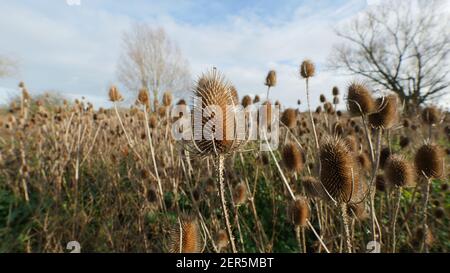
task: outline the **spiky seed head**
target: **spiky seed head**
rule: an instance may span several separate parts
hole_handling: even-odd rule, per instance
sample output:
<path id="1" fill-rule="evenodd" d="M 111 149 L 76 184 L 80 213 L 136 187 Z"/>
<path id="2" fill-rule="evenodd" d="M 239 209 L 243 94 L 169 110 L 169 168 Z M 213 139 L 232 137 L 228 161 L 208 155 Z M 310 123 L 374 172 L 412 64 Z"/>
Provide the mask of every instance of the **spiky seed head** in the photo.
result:
<path id="1" fill-rule="evenodd" d="M 409 119 L 404 119 L 403 122 L 403 127 L 407 128 L 410 127 L 410 123 Z"/>
<path id="2" fill-rule="evenodd" d="M 297 197 L 293 204 L 292 203 L 291 211 L 291 215 L 294 225 L 302 227 L 306 227 L 307 225 L 307 221 L 309 220 L 310 214 L 308 203 L 307 199 L 303 197 Z"/>
<path id="3" fill-rule="evenodd" d="M 355 217 L 359 220 L 362 221 L 368 218 L 369 214 L 367 213 L 365 204 L 364 202 L 360 202 L 360 203 L 353 204 L 349 204 L 347 208 L 347 214 L 351 217 Z"/>
<path id="4" fill-rule="evenodd" d="M 153 114 L 149 117 L 149 124 L 150 128 L 154 129 L 155 127 L 156 129 L 157 125 L 158 121 L 156 116 L 157 115 Z"/>
<path id="5" fill-rule="evenodd" d="M 288 143 L 283 149 L 282 157 L 283 159 L 284 164 L 289 171 L 295 172 L 299 172 L 303 169 L 304 163 L 303 155 L 302 154 L 295 144 L 291 143 Z"/>
<path id="6" fill-rule="evenodd" d="M 413 166 L 402 156 L 398 155 L 391 155 L 388 159 L 384 167 L 385 177 L 388 183 L 393 186 L 402 187 L 406 187 L 411 186 L 415 184 L 415 174 Z"/>
<path id="7" fill-rule="evenodd" d="M 349 135 L 344 138 L 344 141 L 349 148 L 352 152 L 356 152 L 358 149 L 358 145 L 356 140 L 354 136 L 353 135 Z"/>
<path id="8" fill-rule="evenodd" d="M 322 111 L 322 107 L 320 106 L 318 106 L 315 111 L 317 113 L 315 114 L 320 114 Z"/>
<path id="9" fill-rule="evenodd" d="M 163 95 L 162 102 L 163 100 L 163 105 L 167 107 L 169 107 L 172 103 L 173 97 L 171 93 L 167 91 Z"/>
<path id="10" fill-rule="evenodd" d="M 116 86 L 115 87 L 114 85 L 110 87 L 109 92 L 109 97 L 110 101 L 115 102 L 123 100 L 123 98 Z"/>
<path id="11" fill-rule="evenodd" d="M 268 75 L 266 77 L 265 85 L 269 87 L 273 87 L 275 86 L 277 82 L 276 71 L 274 70 L 270 70 L 268 73 Z"/>
<path id="12" fill-rule="evenodd" d="M 355 195 L 355 193 L 358 188 L 359 180 L 359 176 L 354 158 L 355 157 L 350 156 L 351 150 L 342 139 L 334 137 L 334 138 L 327 137 L 321 146 L 319 155 L 321 164 L 320 179 L 325 188 L 332 197 L 339 202 L 349 202 Z"/>
<path id="13" fill-rule="evenodd" d="M 432 106 L 431 106 L 424 108 L 421 114 L 422 120 L 425 124 L 432 125 L 437 124 L 440 120 L 440 115 L 439 111 L 436 107 Z"/>
<path id="14" fill-rule="evenodd" d="M 315 67 L 311 60 L 305 60 L 301 63 L 300 68 L 300 76 L 306 79 L 314 76 L 315 74 Z"/>
<path id="15" fill-rule="evenodd" d="M 194 217 L 190 216 L 183 216 L 179 218 L 179 222 L 175 223 L 174 227 L 170 233 L 170 252 L 175 253 L 199 253 L 201 250 L 201 235 L 199 226 L 197 221 Z"/>
<path id="16" fill-rule="evenodd" d="M 227 247 L 229 243 L 227 232 L 224 230 L 219 230 L 215 237 L 215 242 L 220 251 L 222 249 L 223 249 Z"/>
<path id="17" fill-rule="evenodd" d="M 148 90 L 144 88 L 143 88 L 139 90 L 138 97 L 138 101 L 141 105 L 145 105 L 148 109 L 150 105 L 149 93 L 148 95 Z"/>
<path id="18" fill-rule="evenodd" d="M 394 124 L 398 116 L 397 111 L 397 95 L 389 95 L 384 97 L 376 99 L 376 109 L 374 113 L 369 114 L 368 118 L 369 120 L 369 124 L 374 128 L 380 128 L 387 129 L 391 128 Z"/>
<path id="19" fill-rule="evenodd" d="M 443 176 L 444 172 L 444 153 L 441 147 L 437 145 L 429 144 L 423 144 L 418 150 L 415 156 L 415 164 L 419 175 L 424 175 L 429 178 L 439 178 Z"/>
<path id="20" fill-rule="evenodd" d="M 152 189 L 149 189 L 147 194 L 147 198 L 150 203 L 155 203 L 157 200 L 158 199 L 157 194 L 155 190 L 156 189 L 150 188 Z"/>
<path id="21" fill-rule="evenodd" d="M 407 136 L 401 136 L 400 139 L 399 144 L 402 149 L 406 148 L 408 146 L 410 142 L 410 138 Z"/>
<path id="22" fill-rule="evenodd" d="M 177 103 L 177 105 L 186 105 L 186 101 L 184 99 L 180 99 Z"/>
<path id="23" fill-rule="evenodd" d="M 326 102 L 326 98 L 325 95 L 321 94 L 320 95 L 319 99 L 321 103 L 325 103 Z"/>
<path id="24" fill-rule="evenodd" d="M 336 86 L 335 85 L 332 89 L 332 95 L 334 96 L 338 96 L 339 94 L 339 88 Z"/>
<path id="25" fill-rule="evenodd" d="M 200 77 L 194 92 L 194 96 L 199 99 L 193 106 L 194 115 L 197 113 L 202 115 L 201 119 L 202 126 L 194 126 L 194 135 L 202 136 L 201 139 L 196 139 L 188 143 L 187 148 L 196 155 L 200 156 L 228 154 L 237 150 L 244 142 L 236 137 L 236 130 L 234 130 L 234 121 L 235 119 L 234 108 L 237 104 L 237 95 L 233 90 L 222 74 L 215 69 L 213 69 Z M 214 117 L 221 112 L 221 117 Z"/>
<path id="26" fill-rule="evenodd" d="M 293 128 L 296 126 L 297 122 L 297 117 L 295 109 L 289 108 L 282 113 L 281 120 L 281 122 L 289 128 Z"/>
<path id="27" fill-rule="evenodd" d="M 370 113 L 374 110 L 375 104 L 370 92 L 367 86 L 363 83 L 353 82 L 348 87 L 347 101 L 348 105 L 348 109 L 349 113 L 353 116 L 358 116 L 362 114 L 366 115 Z"/>
<path id="28" fill-rule="evenodd" d="M 256 94 L 253 100 L 253 103 L 257 103 L 260 102 L 260 97 L 257 95 Z"/>
<path id="29" fill-rule="evenodd" d="M 385 164 L 387 161 L 391 154 L 390 149 L 387 147 L 385 147 L 381 149 L 379 158 L 379 162 L 380 168 L 384 169 Z"/>
<path id="30" fill-rule="evenodd" d="M 331 114 L 333 111 L 334 110 L 332 104 L 329 102 L 325 102 L 323 106 L 324 106 L 325 111 L 329 114 Z"/>
<path id="31" fill-rule="evenodd" d="M 245 204 L 245 203 L 247 200 L 247 188 L 245 183 L 241 182 L 235 186 L 233 194 L 235 205 L 238 206 Z"/>
<path id="32" fill-rule="evenodd" d="M 299 98 L 297 101 L 297 105 L 301 105 L 301 100 Z"/>
<path id="33" fill-rule="evenodd" d="M 371 166 L 368 154 L 364 152 L 357 156 L 357 160 L 362 170 L 366 171 L 370 170 Z"/>
<path id="34" fill-rule="evenodd" d="M 252 104 L 252 100 L 250 96 L 246 95 L 242 98 L 242 102 L 241 103 L 244 108 L 245 108 L 250 105 Z"/>
<path id="35" fill-rule="evenodd" d="M 341 110 L 337 110 L 336 113 L 337 116 L 340 117 L 342 116 L 342 111 Z"/>
<path id="36" fill-rule="evenodd" d="M 304 186 L 303 187 L 307 196 L 311 198 L 318 198 L 323 199 L 327 198 L 327 196 L 323 188 L 323 187 L 317 179 L 311 176 L 306 176 L 308 177 L 302 177 L 300 180 L 300 184 Z"/>
<path id="37" fill-rule="evenodd" d="M 376 176 L 375 185 L 377 190 L 383 192 L 386 190 L 387 185 L 385 180 L 384 175 L 380 175 L 382 174 Z"/>

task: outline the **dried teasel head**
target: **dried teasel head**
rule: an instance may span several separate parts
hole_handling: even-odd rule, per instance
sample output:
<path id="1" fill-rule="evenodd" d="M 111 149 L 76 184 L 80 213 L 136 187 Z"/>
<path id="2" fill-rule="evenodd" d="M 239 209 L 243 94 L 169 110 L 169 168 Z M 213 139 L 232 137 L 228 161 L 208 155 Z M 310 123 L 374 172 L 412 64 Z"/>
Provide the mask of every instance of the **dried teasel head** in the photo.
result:
<path id="1" fill-rule="evenodd" d="M 389 95 L 384 97 L 376 99 L 376 111 L 368 115 L 369 123 L 373 128 L 379 128 L 388 129 L 392 127 L 397 119 L 398 115 L 397 110 L 397 102 L 398 100 L 396 95 Z"/>
<path id="2" fill-rule="evenodd" d="M 380 168 L 384 169 L 385 164 L 390 156 L 391 155 L 391 151 L 390 151 L 389 147 L 385 147 L 381 149 L 379 157 L 379 162 Z"/>
<path id="3" fill-rule="evenodd" d="M 303 197 L 298 196 L 291 206 L 291 218 L 294 225 L 302 227 L 306 227 L 310 216 L 310 212 L 307 199 Z"/>
<path id="4" fill-rule="evenodd" d="M 377 190 L 383 192 L 386 190 L 387 186 L 384 176 L 385 175 L 377 175 L 375 181 L 375 185 Z"/>
<path id="5" fill-rule="evenodd" d="M 339 88 L 336 86 L 335 85 L 332 89 L 332 95 L 336 97 L 337 96 L 339 95 Z"/>
<path id="6" fill-rule="evenodd" d="M 111 86 L 109 90 L 109 97 L 110 101 L 115 102 L 124 100 L 123 99 L 123 98 L 116 86 Z"/>
<path id="7" fill-rule="evenodd" d="M 242 99 L 242 102 L 241 103 L 244 108 L 245 108 L 250 105 L 252 104 L 252 100 L 250 96 L 249 95 L 245 95 Z"/>
<path id="8" fill-rule="evenodd" d="M 295 172 L 299 172 L 303 169 L 304 165 L 304 160 L 303 156 L 301 152 L 294 143 L 288 143 L 283 149 L 282 155 L 283 161 L 284 164 L 289 171 Z"/>
<path id="9" fill-rule="evenodd" d="M 199 226 L 197 221 L 194 217 L 190 216 L 183 216 L 179 217 L 178 221 L 173 228 L 170 233 L 170 252 L 175 253 L 197 253 L 201 252 L 201 243 L 202 239 Z"/>
<path id="10" fill-rule="evenodd" d="M 406 187 L 411 186 L 415 184 L 415 172 L 413 167 L 403 156 L 397 155 L 391 155 L 388 159 L 384 167 L 385 178 L 390 185 L 400 187 Z"/>
<path id="11" fill-rule="evenodd" d="M 289 128 L 293 128 L 296 126 L 297 122 L 297 115 L 295 109 L 289 108 L 284 111 L 283 112 L 281 118 L 281 122 Z"/>
<path id="12" fill-rule="evenodd" d="M 400 147 L 403 149 L 407 147 L 410 143 L 410 138 L 407 136 L 401 136 L 399 142 Z"/>
<path id="13" fill-rule="evenodd" d="M 319 99 L 321 103 L 325 103 L 327 101 L 325 95 L 321 94 L 320 93 Z"/>
<path id="14" fill-rule="evenodd" d="M 148 109 L 150 106 L 150 102 L 148 90 L 144 88 L 141 88 L 138 94 L 138 101 L 141 105 L 145 105 Z"/>
<path id="15" fill-rule="evenodd" d="M 439 110 L 435 107 L 434 106 L 430 106 L 423 109 L 421 114 L 422 120 L 425 124 L 432 125 L 437 124 L 440 120 L 440 114 Z"/>
<path id="16" fill-rule="evenodd" d="M 268 75 L 266 77 L 265 85 L 269 87 L 273 87 L 275 86 L 277 82 L 276 71 L 274 70 L 270 70 L 268 73 Z"/>
<path id="17" fill-rule="evenodd" d="M 229 243 L 227 232 L 224 230 L 219 230 L 216 235 L 215 237 L 215 241 L 216 245 L 217 246 L 219 250 L 221 250 L 227 247 Z"/>
<path id="18" fill-rule="evenodd" d="M 375 109 L 375 104 L 370 92 L 366 84 L 358 82 L 353 82 L 348 86 L 347 101 L 348 109 L 349 113 L 353 116 L 358 116 L 362 114 L 365 115 L 370 113 Z"/>
<path id="19" fill-rule="evenodd" d="M 444 172 L 444 151 L 440 146 L 431 144 L 423 144 L 417 151 L 415 157 L 415 164 L 417 171 L 419 175 L 424 175 L 428 178 L 439 178 L 443 176 Z"/>
<path id="20" fill-rule="evenodd" d="M 172 103 L 173 97 L 171 93 L 169 92 L 165 92 L 163 95 L 162 102 L 163 100 L 163 104 L 165 107 L 169 107 Z"/>
<path id="21" fill-rule="evenodd" d="M 256 94 L 253 100 L 253 103 L 257 103 L 260 102 L 260 97 L 257 95 Z"/>
<path id="22" fill-rule="evenodd" d="M 237 150 L 244 142 L 236 137 L 235 118 L 234 108 L 236 105 L 236 97 L 233 93 L 230 84 L 225 79 L 223 75 L 214 69 L 201 76 L 194 91 L 194 97 L 197 99 L 192 108 L 194 113 L 193 122 L 198 118 L 201 122 L 201 126 L 193 125 L 194 132 L 193 140 L 186 143 L 189 150 L 194 154 L 200 156 L 228 154 Z M 195 136 L 200 136 L 200 140 Z M 196 115 L 202 115 L 197 118 Z"/>
<path id="23" fill-rule="evenodd" d="M 315 198 L 324 199 L 328 198 L 320 182 L 315 178 L 311 176 L 306 176 L 308 177 L 303 177 L 300 179 L 300 183 L 303 187 L 305 191 L 305 194 L 310 198 Z"/>
<path id="24" fill-rule="evenodd" d="M 371 167 L 371 163 L 369 157 L 367 153 L 363 152 L 357 156 L 357 160 L 361 169 L 365 171 L 369 171 Z"/>
<path id="25" fill-rule="evenodd" d="M 320 147 L 320 152 L 319 154 L 321 166 L 320 176 L 320 180 L 329 194 L 338 202 L 350 202 L 355 195 L 357 190 L 359 187 L 359 176 L 356 163 L 354 157 L 350 156 L 351 150 L 342 139 L 334 137 L 335 138 L 327 137 Z"/>
<path id="26" fill-rule="evenodd" d="M 300 68 L 300 74 L 303 78 L 307 79 L 314 76 L 315 74 L 315 67 L 311 60 L 305 60 L 301 63 Z"/>
<path id="27" fill-rule="evenodd" d="M 247 188 L 245 183 L 241 182 L 242 183 L 237 184 L 234 189 L 233 196 L 236 207 L 237 206 L 244 205 L 247 200 Z"/>

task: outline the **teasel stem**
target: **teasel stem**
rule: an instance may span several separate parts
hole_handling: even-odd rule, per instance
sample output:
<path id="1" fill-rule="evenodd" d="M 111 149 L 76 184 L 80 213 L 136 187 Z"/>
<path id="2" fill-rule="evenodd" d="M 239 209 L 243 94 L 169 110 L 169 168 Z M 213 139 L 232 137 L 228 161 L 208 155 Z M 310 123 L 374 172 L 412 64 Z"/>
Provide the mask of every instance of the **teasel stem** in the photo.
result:
<path id="1" fill-rule="evenodd" d="M 142 157 L 136 151 L 134 147 L 134 145 L 125 128 L 120 115 L 117 108 L 117 103 L 115 102 L 113 103 L 115 111 L 122 129 L 126 137 L 128 144 L 129 145 L 131 149 L 137 157 L 141 160 L 142 160 Z M 70 124 L 69 125 L 70 127 Z"/>
<path id="2" fill-rule="evenodd" d="M 306 86 L 307 102 L 309 115 L 311 122 L 314 135 L 315 143 L 317 151 L 320 149 L 319 143 L 316 130 L 314 121 L 311 110 L 310 104 L 309 87 L 309 80 L 307 77 L 305 80 Z"/>
<path id="3" fill-rule="evenodd" d="M 347 248 L 348 253 L 351 253 L 352 251 L 352 247 L 350 233 L 348 221 L 347 209 L 347 205 L 345 202 L 341 204 L 341 213 L 344 227 L 345 233 L 345 237 Z"/>
<path id="4" fill-rule="evenodd" d="M 147 110 L 148 110 L 146 105 L 144 108 L 145 127 L 147 132 L 148 140 L 150 146 L 150 150 L 154 169 L 155 174 L 157 179 L 160 198 L 161 208 L 162 206 L 163 211 L 166 211 L 164 200 L 164 196 L 160 178 L 159 175 L 156 163 L 155 155 L 153 146 L 152 142 L 152 138 L 149 126 Z"/>
<path id="5" fill-rule="evenodd" d="M 399 210 L 400 206 L 401 195 L 402 193 L 402 189 L 401 187 L 397 187 L 396 190 L 397 197 L 396 201 L 395 210 L 393 217 L 392 230 L 392 252 L 395 253 L 396 249 L 396 223 Z"/>
<path id="6" fill-rule="evenodd" d="M 303 247 L 302 246 L 301 237 L 300 228 L 299 226 L 295 226 L 295 230 L 296 238 L 298 244 L 299 250 L 300 253 L 304 253 Z"/>
<path id="7" fill-rule="evenodd" d="M 270 86 L 268 86 L 267 91 L 266 99 L 268 102 L 269 96 Z"/>
<path id="8" fill-rule="evenodd" d="M 225 193 L 225 187 L 223 174 L 224 168 L 224 155 L 218 155 L 217 160 L 217 181 L 219 185 L 219 193 L 221 202 L 222 210 L 225 221 L 226 226 L 229 239 L 232 250 L 233 253 L 237 253 L 237 252 L 232 231 L 226 204 Z"/>
<path id="9" fill-rule="evenodd" d="M 371 140 L 370 133 L 364 114 L 361 114 L 361 117 L 365 133 L 365 134 L 369 147 L 370 154 L 371 158 L 372 166 L 375 165 L 375 156 L 374 151 L 373 144 Z"/>
<path id="10" fill-rule="evenodd" d="M 424 194 L 423 209 L 423 214 L 422 218 L 423 224 L 423 235 L 421 247 L 421 252 L 424 250 L 427 254 L 428 252 L 428 246 L 426 242 L 428 235 L 429 229 L 428 231 L 427 216 L 427 209 L 429 198 L 430 191 L 431 187 L 431 178 L 426 177 L 424 173 L 424 175 L 426 178 L 426 186 Z"/>

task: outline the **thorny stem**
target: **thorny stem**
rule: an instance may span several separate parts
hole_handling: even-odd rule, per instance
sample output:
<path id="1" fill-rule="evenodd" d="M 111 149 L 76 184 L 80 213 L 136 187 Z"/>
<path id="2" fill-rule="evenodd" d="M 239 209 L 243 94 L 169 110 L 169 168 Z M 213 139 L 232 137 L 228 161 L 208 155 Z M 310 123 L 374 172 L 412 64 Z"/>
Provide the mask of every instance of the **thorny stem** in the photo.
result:
<path id="1" fill-rule="evenodd" d="M 397 196 L 395 210 L 393 217 L 392 232 L 392 252 L 395 253 L 396 249 L 396 223 L 399 210 L 400 206 L 401 194 L 402 194 L 401 187 L 398 187 L 396 190 Z"/>
<path id="2" fill-rule="evenodd" d="M 223 215 L 225 219 L 225 222 L 227 230 L 228 236 L 233 253 L 237 253 L 237 252 L 232 231 L 228 213 L 226 204 L 225 195 L 225 189 L 223 173 L 224 169 L 224 157 L 223 155 L 219 155 L 217 159 L 217 179 L 219 186 L 219 192 L 221 203 Z"/>
<path id="3" fill-rule="evenodd" d="M 306 78 L 305 83 L 306 83 L 306 87 L 307 101 L 309 115 L 313 130 L 316 147 L 317 150 L 321 149 L 320 148 L 319 144 L 316 130 L 315 125 L 312 114 L 310 104 L 309 87 L 309 83 L 308 78 Z"/>
<path id="4" fill-rule="evenodd" d="M 352 246 L 351 242 L 349 226 L 348 221 L 347 209 L 347 205 L 346 203 L 342 203 L 341 206 L 341 213 L 344 227 L 345 231 L 345 237 L 347 248 L 348 253 L 351 253 L 352 251 Z"/>

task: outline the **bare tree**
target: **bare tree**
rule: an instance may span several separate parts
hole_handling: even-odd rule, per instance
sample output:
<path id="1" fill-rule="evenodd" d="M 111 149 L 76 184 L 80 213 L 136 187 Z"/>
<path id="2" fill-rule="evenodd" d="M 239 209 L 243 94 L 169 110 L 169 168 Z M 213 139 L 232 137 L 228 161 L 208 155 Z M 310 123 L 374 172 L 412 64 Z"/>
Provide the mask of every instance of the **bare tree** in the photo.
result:
<path id="1" fill-rule="evenodd" d="M 162 28 L 154 28 L 145 24 L 135 24 L 130 30 L 124 33 L 123 38 L 123 51 L 119 59 L 117 70 L 119 80 L 130 90 L 136 92 L 141 88 L 146 88 L 153 93 L 154 98 L 158 98 L 159 94 L 166 91 L 177 92 L 182 92 L 189 89 L 191 79 L 190 75 L 188 62 L 183 57 L 177 45 L 170 39 Z"/>
<path id="2" fill-rule="evenodd" d="M 0 78 L 3 77 L 11 76 L 17 73 L 17 62 L 12 59 L 5 56 L 1 56 L 0 54 Z"/>
<path id="3" fill-rule="evenodd" d="M 346 26 L 342 26 L 336 30 L 336 34 L 344 39 L 343 43 L 334 46 L 330 59 L 329 68 L 349 72 L 354 75 L 362 76 L 380 88 L 396 92 L 407 108 L 412 109 L 424 102 L 440 97 L 450 85 L 448 60 L 450 47 L 449 14 L 443 8 L 443 1 L 398 0 L 386 2 L 371 8 L 351 21 Z"/>

